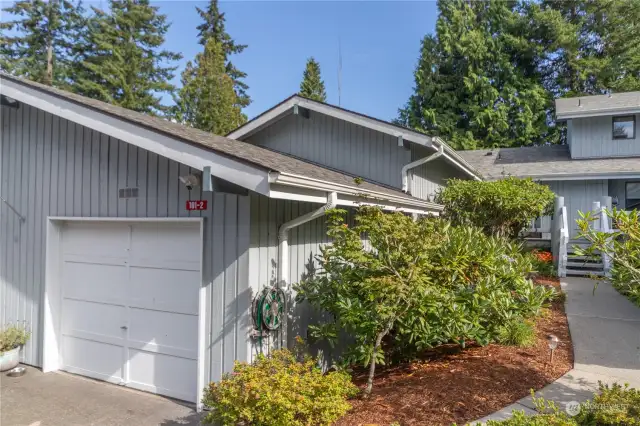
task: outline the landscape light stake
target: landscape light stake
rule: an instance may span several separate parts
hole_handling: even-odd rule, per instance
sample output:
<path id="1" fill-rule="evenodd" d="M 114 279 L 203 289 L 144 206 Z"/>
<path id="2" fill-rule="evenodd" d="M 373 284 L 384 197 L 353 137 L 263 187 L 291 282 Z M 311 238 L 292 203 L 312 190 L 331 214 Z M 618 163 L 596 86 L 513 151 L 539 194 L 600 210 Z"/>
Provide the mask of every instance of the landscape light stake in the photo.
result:
<path id="1" fill-rule="evenodd" d="M 552 364 L 553 362 L 554 351 L 557 347 L 559 343 L 559 339 L 556 335 L 551 334 L 547 336 L 548 344 L 549 349 L 550 347 L 550 359 L 549 363 Z"/>

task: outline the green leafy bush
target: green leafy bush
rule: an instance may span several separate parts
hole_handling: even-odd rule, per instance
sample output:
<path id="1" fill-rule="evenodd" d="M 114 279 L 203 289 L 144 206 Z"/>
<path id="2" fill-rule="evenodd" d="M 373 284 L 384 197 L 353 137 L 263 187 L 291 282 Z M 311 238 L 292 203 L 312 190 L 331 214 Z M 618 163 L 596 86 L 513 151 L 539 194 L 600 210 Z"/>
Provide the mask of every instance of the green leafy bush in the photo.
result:
<path id="1" fill-rule="evenodd" d="M 527 277 L 532 271 L 531 257 L 523 254 L 520 245 L 499 237 L 486 235 L 480 229 L 466 226 L 453 227 L 448 221 L 436 218 L 423 218 L 416 221 L 400 213 L 384 214 L 378 209 L 368 207 L 358 210 L 355 226 L 349 227 L 344 222 L 343 211 L 331 212 L 329 234 L 334 240 L 333 245 L 323 248 L 319 262 L 322 266 L 314 276 L 296 285 L 298 301 L 306 299 L 316 308 L 330 314 L 331 321 L 308 328 L 314 338 L 335 339 L 339 330 L 349 333 L 354 342 L 343 355 L 344 364 L 368 365 L 372 381 L 376 363 L 385 363 L 410 358 L 420 351 L 443 343 L 456 342 L 463 347 L 471 340 L 483 345 L 498 340 L 501 326 L 516 318 L 529 318 L 538 314 L 555 293 L 553 289 L 534 285 Z M 365 250 L 360 238 L 365 232 L 372 250 Z"/>
<path id="2" fill-rule="evenodd" d="M 531 321 L 525 320 L 522 318 L 514 318 L 499 328 L 498 335 L 498 342 L 507 345 L 522 347 L 528 347 L 534 345 L 536 341 L 536 335 L 534 327 Z"/>
<path id="3" fill-rule="evenodd" d="M 591 212 L 581 213 L 581 218 L 577 222 L 580 231 L 580 236 L 588 240 L 592 244 L 586 248 L 577 248 L 576 255 L 595 256 L 599 253 L 606 253 L 613 259 L 613 266 L 611 272 L 611 282 L 614 287 L 638 306 L 640 305 L 640 214 L 637 210 L 629 211 L 614 209 L 606 212 L 615 226 L 611 233 L 606 233 L 594 230 L 591 224 L 596 218 Z"/>
<path id="4" fill-rule="evenodd" d="M 361 207 L 357 213 L 355 226 L 350 227 L 344 222 L 346 211 L 334 210 L 328 213 L 329 235 L 334 243 L 321 249 L 320 263 L 323 267 L 316 275 L 296 285 L 297 301 L 308 300 L 313 306 L 331 314 L 334 320 L 327 325 L 309 329 L 316 337 L 327 338 L 338 335 L 337 330 L 345 330 L 353 336 L 355 342 L 345 356 L 346 362 L 362 364 L 370 368 L 369 380 L 365 393 L 370 393 L 376 364 L 385 362 L 382 342 L 395 326 L 399 319 L 420 308 L 421 303 L 437 293 L 429 273 L 428 254 L 441 238 L 434 232 L 435 222 L 427 220 L 414 221 L 411 217 L 398 213 L 385 214 L 379 208 Z M 365 250 L 360 237 L 365 233 L 373 250 Z"/>
<path id="5" fill-rule="evenodd" d="M 599 390 L 590 401 L 581 404 L 579 412 L 572 417 L 564 411 L 559 409 L 553 402 L 547 401 L 542 398 L 535 398 L 532 390 L 533 400 L 537 410 L 541 414 L 527 415 L 522 411 L 514 411 L 512 417 L 506 420 L 498 421 L 489 420 L 485 426 L 636 426 L 640 425 L 640 391 L 617 384 L 610 386 L 600 383 Z"/>
<path id="6" fill-rule="evenodd" d="M 28 340 L 30 336 L 30 333 L 25 327 L 16 325 L 11 325 L 5 327 L 0 333 L 0 353 L 5 352 L 24 345 Z"/>
<path id="7" fill-rule="evenodd" d="M 587 406 L 588 410 L 582 410 L 580 414 L 580 425 L 586 425 L 611 426 L 636 426 L 640 425 L 640 390 L 631 388 L 627 385 L 623 386 L 616 384 L 610 386 L 600 383 L 599 393 L 594 396 L 592 403 Z"/>
<path id="8" fill-rule="evenodd" d="M 287 350 L 277 350 L 266 356 L 260 355 L 256 361 L 251 364 L 236 362 L 233 372 L 224 376 L 220 382 L 210 384 L 205 391 L 203 403 L 212 409 L 204 419 L 202 423 L 214 423 L 219 422 L 223 425 L 286 426 L 329 425 L 345 414 L 350 408 L 347 398 L 357 393 L 357 388 L 352 383 L 348 373 L 336 371 L 323 374 L 313 359 L 307 357 L 301 362 L 297 361 L 295 356 Z"/>
<path id="9" fill-rule="evenodd" d="M 488 234 L 511 238 L 515 238 L 532 220 L 550 213 L 555 195 L 547 186 L 539 184 L 529 178 L 523 179 L 510 177 L 496 181 L 450 180 L 447 186 L 440 191 L 436 197 L 436 202 L 445 205 L 443 216 L 451 220 L 454 225 L 471 225 L 481 228 Z"/>

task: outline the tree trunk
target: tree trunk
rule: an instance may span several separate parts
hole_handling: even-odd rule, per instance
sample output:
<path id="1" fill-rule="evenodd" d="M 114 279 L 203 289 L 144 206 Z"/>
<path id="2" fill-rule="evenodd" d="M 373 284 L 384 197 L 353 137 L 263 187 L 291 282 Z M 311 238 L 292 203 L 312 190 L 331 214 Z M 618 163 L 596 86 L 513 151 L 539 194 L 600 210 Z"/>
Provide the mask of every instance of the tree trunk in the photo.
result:
<path id="1" fill-rule="evenodd" d="M 376 364 L 376 356 L 377 352 L 381 345 L 382 340 L 389 331 L 388 328 L 383 331 L 377 335 L 376 341 L 374 346 L 370 365 L 369 369 L 369 373 L 366 387 L 364 392 L 364 396 L 367 397 L 369 396 L 372 390 Z"/>
<path id="2" fill-rule="evenodd" d="M 53 49 L 52 42 L 53 41 L 49 40 L 47 48 L 47 60 L 45 80 L 44 84 L 51 86 L 52 85 L 53 77 Z"/>

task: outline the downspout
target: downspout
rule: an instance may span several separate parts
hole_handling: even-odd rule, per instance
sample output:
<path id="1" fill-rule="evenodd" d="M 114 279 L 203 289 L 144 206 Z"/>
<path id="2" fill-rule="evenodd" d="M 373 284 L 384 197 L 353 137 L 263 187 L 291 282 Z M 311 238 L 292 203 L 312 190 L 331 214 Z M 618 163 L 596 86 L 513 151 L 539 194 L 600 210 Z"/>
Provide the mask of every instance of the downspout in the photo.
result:
<path id="1" fill-rule="evenodd" d="M 295 218 L 282 224 L 279 229 L 278 234 L 279 245 L 278 248 L 278 267 L 277 276 L 279 285 L 285 292 L 285 300 L 287 300 L 285 307 L 285 313 L 282 324 L 281 343 L 282 347 L 287 347 L 288 307 L 288 300 L 290 296 L 289 258 L 288 235 L 289 230 L 320 217 L 324 215 L 326 211 L 337 207 L 337 192 L 331 192 L 328 195 L 326 204 L 316 210 Z"/>
<path id="2" fill-rule="evenodd" d="M 409 194 L 408 175 L 409 170 L 439 158 L 440 156 L 444 155 L 444 145 L 441 144 L 437 152 L 427 157 L 422 158 L 413 162 L 407 164 L 403 166 L 401 171 L 402 175 L 402 191 Z"/>

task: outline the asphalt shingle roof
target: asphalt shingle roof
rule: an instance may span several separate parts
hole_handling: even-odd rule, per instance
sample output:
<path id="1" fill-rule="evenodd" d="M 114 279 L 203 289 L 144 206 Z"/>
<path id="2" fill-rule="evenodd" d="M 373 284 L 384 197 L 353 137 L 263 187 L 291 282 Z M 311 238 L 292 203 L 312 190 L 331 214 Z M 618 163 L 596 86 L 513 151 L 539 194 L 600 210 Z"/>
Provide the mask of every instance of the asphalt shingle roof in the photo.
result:
<path id="1" fill-rule="evenodd" d="M 556 99 L 556 113 L 559 119 L 565 116 L 580 115 L 584 115 L 614 113 L 621 110 L 640 110 L 640 90 L 633 92 L 614 93 L 609 95 L 581 96 L 583 97 L 562 98 Z"/>
<path id="2" fill-rule="evenodd" d="M 495 179 L 507 176 L 525 177 L 529 176 L 533 177 L 552 176 L 560 178 L 564 176 L 610 174 L 640 173 L 640 157 L 632 158 L 573 159 L 570 156 L 569 147 L 565 145 L 557 146 L 550 146 L 513 148 L 501 148 L 490 150 L 459 151 L 460 155 L 471 164 L 487 179 Z"/>
<path id="3" fill-rule="evenodd" d="M 209 149 L 218 153 L 262 168 L 271 171 L 294 174 L 354 188 L 368 190 L 416 201 L 424 201 L 408 195 L 397 189 L 373 182 L 365 181 L 358 185 L 353 184 L 355 176 L 342 172 L 333 170 L 258 146 L 216 135 L 180 124 L 127 109 L 34 82 L 0 73 L 0 81 L 6 79 L 37 90 L 135 124 L 156 132 L 178 139 L 186 143 L 197 145 Z"/>

